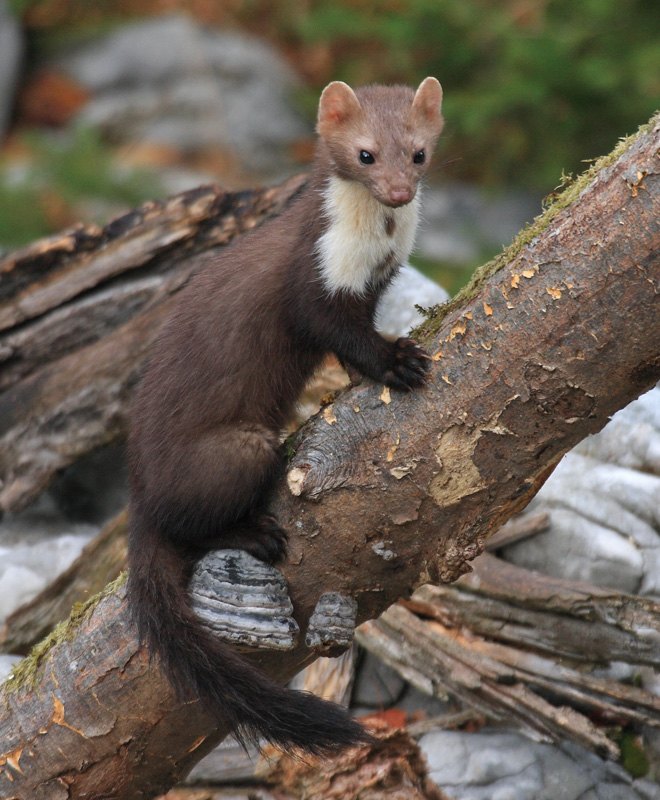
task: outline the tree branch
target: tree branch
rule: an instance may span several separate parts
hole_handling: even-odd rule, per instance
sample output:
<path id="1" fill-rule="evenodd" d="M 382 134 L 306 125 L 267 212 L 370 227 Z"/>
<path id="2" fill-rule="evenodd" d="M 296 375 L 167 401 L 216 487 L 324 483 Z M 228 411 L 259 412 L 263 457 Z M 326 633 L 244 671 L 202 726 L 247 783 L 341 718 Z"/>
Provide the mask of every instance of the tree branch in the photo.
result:
<path id="1" fill-rule="evenodd" d="M 433 373 L 428 387 L 406 396 L 367 382 L 344 393 L 298 433 L 287 472 L 275 491 L 270 507 L 291 535 L 288 558 L 283 567 L 302 632 L 322 592 L 338 592 L 358 600 L 358 621 L 373 618 L 422 583 L 456 580 L 483 548 L 485 538 L 531 499 L 562 455 L 586 435 L 601 429 L 611 414 L 654 384 L 660 375 L 660 221 L 660 123 L 656 120 L 571 189 L 576 198 L 564 208 L 561 200 L 521 241 L 481 275 L 461 299 L 419 332 L 433 357 Z M 0 741 L 6 743 L 0 791 L 9 797 L 139 798 L 170 785 L 225 735 L 194 704 L 178 705 L 163 677 L 135 647 L 121 585 L 117 585 L 61 629 L 4 688 L 0 700 Z M 315 657 L 301 640 L 289 653 L 250 652 L 249 657 L 276 679 L 284 682 Z M 3 502 L 26 496 L 11 478 Z M 133 347 L 150 337 L 134 332 Z"/>

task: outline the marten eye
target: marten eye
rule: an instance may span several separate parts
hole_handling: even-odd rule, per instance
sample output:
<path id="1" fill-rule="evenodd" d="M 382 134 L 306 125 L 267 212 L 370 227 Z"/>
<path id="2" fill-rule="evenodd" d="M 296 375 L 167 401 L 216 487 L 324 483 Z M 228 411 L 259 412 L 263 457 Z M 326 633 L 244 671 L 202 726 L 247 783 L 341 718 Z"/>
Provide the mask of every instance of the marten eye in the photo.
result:
<path id="1" fill-rule="evenodd" d="M 422 149 L 414 154 L 413 158 L 413 162 L 416 164 L 423 164 L 425 161 L 425 151 Z"/>
<path id="2" fill-rule="evenodd" d="M 361 150 L 359 154 L 359 159 L 362 164 L 367 165 L 373 164 L 375 161 L 373 154 L 365 150 Z"/>

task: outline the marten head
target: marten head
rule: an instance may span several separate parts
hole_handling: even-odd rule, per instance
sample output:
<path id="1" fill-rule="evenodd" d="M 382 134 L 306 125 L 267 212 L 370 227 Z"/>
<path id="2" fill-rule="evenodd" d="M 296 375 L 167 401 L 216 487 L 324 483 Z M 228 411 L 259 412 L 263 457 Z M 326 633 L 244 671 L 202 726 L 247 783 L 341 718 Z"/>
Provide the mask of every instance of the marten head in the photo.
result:
<path id="1" fill-rule="evenodd" d="M 406 86 L 366 86 L 353 91 L 347 84 L 337 81 L 330 83 L 321 94 L 318 113 L 317 130 L 331 164 L 331 168 L 339 177 L 363 183 L 376 199 L 387 206 L 398 207 L 410 202 L 415 196 L 420 179 L 427 170 L 430 159 L 443 126 L 441 111 L 442 90 L 438 80 L 427 76 L 416 91 Z"/>

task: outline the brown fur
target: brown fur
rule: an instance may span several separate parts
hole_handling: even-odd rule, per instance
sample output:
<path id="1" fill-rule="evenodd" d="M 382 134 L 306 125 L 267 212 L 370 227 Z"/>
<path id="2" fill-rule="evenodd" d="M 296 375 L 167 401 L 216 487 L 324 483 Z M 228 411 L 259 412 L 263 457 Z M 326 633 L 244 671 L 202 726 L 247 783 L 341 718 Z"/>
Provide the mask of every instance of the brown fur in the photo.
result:
<path id="1" fill-rule="evenodd" d="M 142 640 L 158 655 L 169 677 L 184 697 L 198 696 L 209 712 L 229 722 L 240 734 L 253 738 L 262 736 L 279 745 L 319 752 L 363 741 L 365 732 L 334 705 L 277 686 L 202 629 L 192 613 L 185 585 L 199 555 L 213 548 L 239 547 L 270 563 L 284 554 L 286 535 L 274 519 L 263 512 L 265 498 L 279 467 L 279 433 L 307 380 L 329 351 L 370 378 L 405 391 L 423 382 L 428 360 L 410 340 L 386 341 L 372 327 L 376 304 L 385 282 L 375 280 L 360 296 L 343 290 L 329 296 L 320 278 L 315 246 L 329 223 L 323 214 L 323 194 L 330 174 L 362 182 L 378 198 L 405 179 L 414 189 L 425 168 L 408 166 L 416 147 L 432 149 L 441 125 L 437 92 L 431 85 L 431 104 L 437 99 L 436 117 L 405 87 L 367 87 L 352 96 L 340 87 L 336 102 L 330 84 L 331 120 L 320 103 L 318 153 L 308 189 L 284 214 L 231 245 L 193 277 L 155 345 L 135 401 L 129 447 L 131 474 L 131 526 L 129 536 L 129 597 Z M 355 159 L 367 132 L 378 154 L 377 169 L 367 173 Z"/>

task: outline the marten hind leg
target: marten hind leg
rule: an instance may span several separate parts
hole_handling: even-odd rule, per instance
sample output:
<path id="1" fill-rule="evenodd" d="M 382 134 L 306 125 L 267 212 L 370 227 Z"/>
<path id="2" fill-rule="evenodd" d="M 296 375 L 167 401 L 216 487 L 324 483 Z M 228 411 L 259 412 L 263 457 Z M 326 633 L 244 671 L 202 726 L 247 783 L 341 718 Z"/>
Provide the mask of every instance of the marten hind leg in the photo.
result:
<path id="1" fill-rule="evenodd" d="M 284 556 L 286 551 L 287 535 L 274 516 L 266 513 L 254 513 L 239 521 L 223 534 L 221 548 L 233 548 L 245 550 L 258 559 L 271 565 Z"/>
<path id="2" fill-rule="evenodd" d="M 266 561 L 273 562 L 285 552 L 286 536 L 274 518 L 262 513 L 264 497 L 276 476 L 280 462 L 278 433 L 264 426 L 252 424 L 228 425 L 198 437 L 177 443 L 169 442 L 167 451 L 144 477 L 140 506 L 149 514 L 162 535 L 192 554 L 209 550 L 233 547 L 243 549 Z"/>

